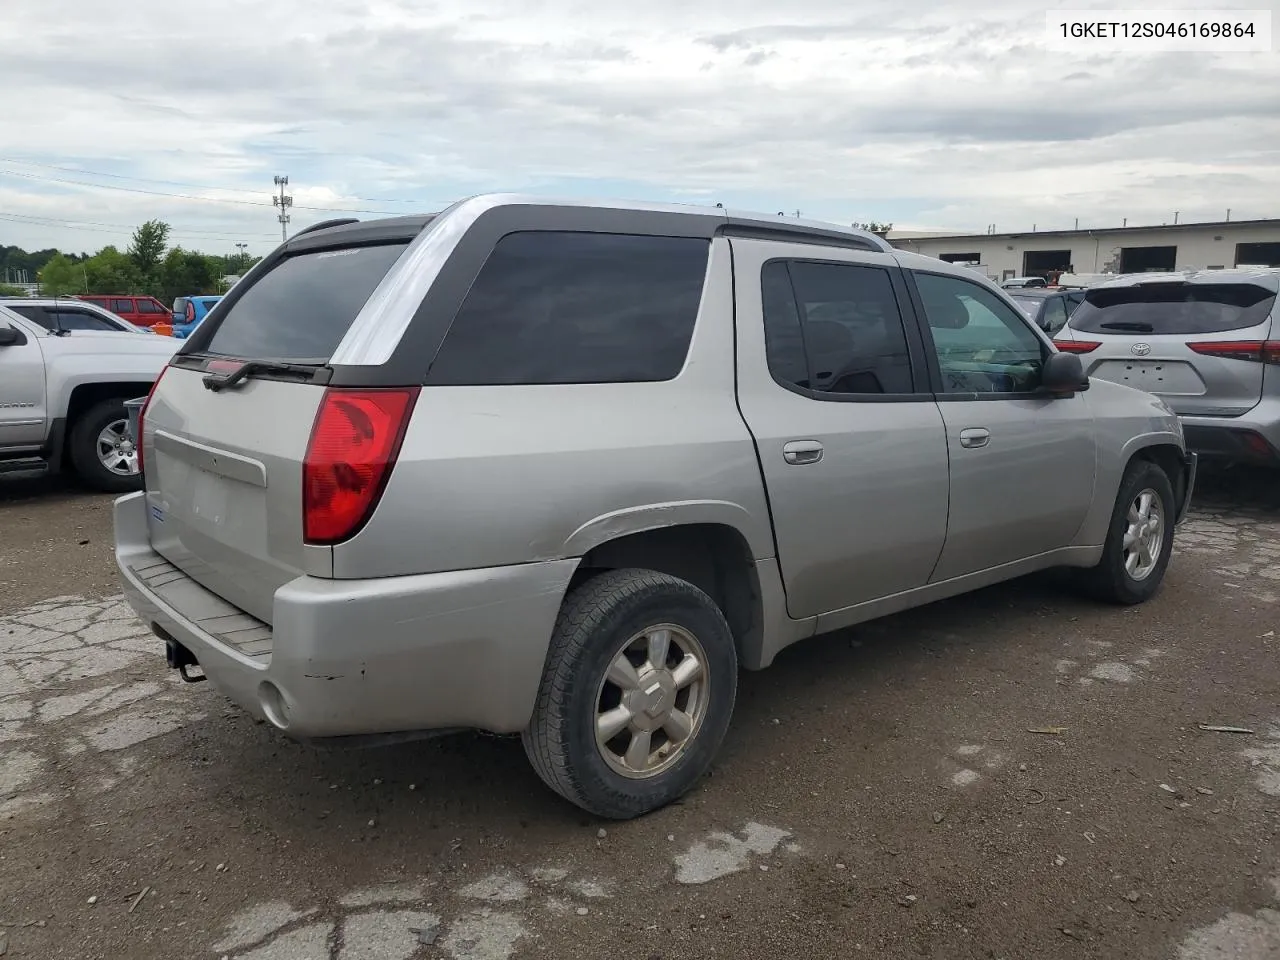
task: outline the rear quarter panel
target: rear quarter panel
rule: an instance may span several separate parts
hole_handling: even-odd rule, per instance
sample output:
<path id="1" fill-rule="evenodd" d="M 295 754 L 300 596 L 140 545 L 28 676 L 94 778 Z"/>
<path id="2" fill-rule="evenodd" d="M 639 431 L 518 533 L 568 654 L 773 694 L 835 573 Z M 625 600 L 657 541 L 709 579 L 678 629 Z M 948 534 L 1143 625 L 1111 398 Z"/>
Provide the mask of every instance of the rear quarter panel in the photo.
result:
<path id="1" fill-rule="evenodd" d="M 1097 440 L 1097 477 L 1095 498 L 1076 541 L 1077 546 L 1097 546 L 1104 542 L 1123 474 L 1130 461 L 1142 448 L 1160 445 L 1174 445 L 1181 449 L 1184 445 L 1180 421 L 1158 398 L 1138 390 L 1101 380 L 1093 380 L 1084 395 L 1093 413 Z"/>
<path id="2" fill-rule="evenodd" d="M 736 405 L 731 261 L 727 240 L 714 240 L 700 310 L 685 367 L 672 382 L 583 385 L 436 387 L 422 389 L 396 465 L 373 517 L 355 538 L 334 548 L 334 575 L 340 577 L 376 577 L 510 565 L 580 556 L 600 543 L 629 533 L 684 523 L 725 523 L 740 531 L 757 559 L 773 556 L 772 533 L 754 447 Z"/>
<path id="3" fill-rule="evenodd" d="M 78 336 L 45 338 L 44 343 L 50 416 L 59 417 L 66 415 L 72 393 L 79 385 L 101 383 L 142 384 L 142 395 L 169 362 L 178 345 L 169 338 L 126 335 L 113 332 L 85 332 Z"/>

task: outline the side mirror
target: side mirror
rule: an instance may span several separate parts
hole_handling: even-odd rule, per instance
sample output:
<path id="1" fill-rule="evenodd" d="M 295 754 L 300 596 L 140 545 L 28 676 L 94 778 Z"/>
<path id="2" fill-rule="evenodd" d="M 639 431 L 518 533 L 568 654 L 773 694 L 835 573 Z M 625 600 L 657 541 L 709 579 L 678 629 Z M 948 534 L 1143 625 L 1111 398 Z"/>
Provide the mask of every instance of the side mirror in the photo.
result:
<path id="1" fill-rule="evenodd" d="M 1041 386 L 1042 390 L 1052 394 L 1065 396 L 1089 389 L 1089 382 L 1080 359 L 1075 353 L 1051 353 L 1042 367 Z"/>
<path id="2" fill-rule="evenodd" d="M 26 337 L 21 331 L 8 325 L 0 326 L 0 347 L 4 347 L 22 345 L 26 343 Z"/>

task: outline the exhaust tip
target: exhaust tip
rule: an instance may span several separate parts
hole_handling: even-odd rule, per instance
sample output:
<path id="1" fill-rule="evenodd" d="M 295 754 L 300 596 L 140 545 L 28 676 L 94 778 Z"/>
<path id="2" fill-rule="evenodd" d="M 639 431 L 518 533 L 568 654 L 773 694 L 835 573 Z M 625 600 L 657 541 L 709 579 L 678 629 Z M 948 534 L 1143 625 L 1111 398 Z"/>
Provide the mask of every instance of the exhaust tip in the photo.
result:
<path id="1" fill-rule="evenodd" d="M 282 692 L 273 682 L 266 680 L 261 683 L 258 689 L 259 706 L 264 716 L 273 726 L 282 731 L 288 730 L 289 724 L 289 705 Z"/>

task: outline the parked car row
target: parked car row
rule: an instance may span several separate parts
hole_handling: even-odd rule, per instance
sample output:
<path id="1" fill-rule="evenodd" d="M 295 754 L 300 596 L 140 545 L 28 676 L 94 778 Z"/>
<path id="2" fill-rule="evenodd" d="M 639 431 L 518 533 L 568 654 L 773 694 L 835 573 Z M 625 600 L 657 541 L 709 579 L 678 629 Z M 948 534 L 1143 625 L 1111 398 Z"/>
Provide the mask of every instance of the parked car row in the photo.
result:
<path id="1" fill-rule="evenodd" d="M 171 307 L 165 307 L 158 299 L 148 296 L 79 295 L 65 298 L 47 298 L 39 302 L 43 304 L 51 300 L 64 312 L 83 318 L 89 314 L 71 304 L 89 304 L 98 312 L 93 315 L 100 320 L 105 314 L 123 320 L 135 328 L 171 335 L 184 340 L 220 299 L 221 295 L 197 295 L 178 297 Z M 37 302 L 31 298 L 10 298 L 3 301 L 12 305 L 31 304 Z M 104 329 L 103 324 L 96 323 L 89 329 Z"/>

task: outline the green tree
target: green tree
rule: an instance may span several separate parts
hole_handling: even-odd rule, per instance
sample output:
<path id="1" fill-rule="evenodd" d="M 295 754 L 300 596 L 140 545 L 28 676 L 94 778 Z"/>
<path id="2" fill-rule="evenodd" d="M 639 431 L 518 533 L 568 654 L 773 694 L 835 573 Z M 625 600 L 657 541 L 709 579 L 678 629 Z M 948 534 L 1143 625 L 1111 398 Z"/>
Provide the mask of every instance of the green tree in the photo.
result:
<path id="1" fill-rule="evenodd" d="M 143 290 L 144 278 L 131 256 L 122 253 L 113 246 L 106 246 L 82 264 L 83 271 L 89 288 L 86 292 L 101 294 L 136 294 Z"/>
<path id="2" fill-rule="evenodd" d="M 58 296 L 89 292 L 86 288 L 85 275 L 81 265 L 74 263 L 61 253 L 56 253 L 39 272 L 38 277 L 42 293 L 48 296 Z"/>
<path id="3" fill-rule="evenodd" d="M 149 220 L 136 229 L 133 235 L 131 244 L 128 250 L 128 255 L 144 279 L 155 279 L 165 252 L 171 227 L 165 222 L 158 220 Z"/>
<path id="4" fill-rule="evenodd" d="M 25 296 L 25 291 L 23 288 L 4 283 L 0 283 L 0 296 L 7 297 L 16 297 Z"/>
<path id="5" fill-rule="evenodd" d="M 218 270 L 210 263 L 221 259 L 176 247 L 168 252 L 160 266 L 158 296 L 167 303 L 180 296 L 217 292 Z"/>

